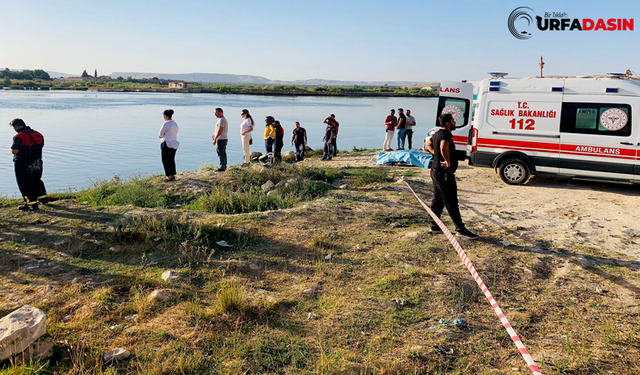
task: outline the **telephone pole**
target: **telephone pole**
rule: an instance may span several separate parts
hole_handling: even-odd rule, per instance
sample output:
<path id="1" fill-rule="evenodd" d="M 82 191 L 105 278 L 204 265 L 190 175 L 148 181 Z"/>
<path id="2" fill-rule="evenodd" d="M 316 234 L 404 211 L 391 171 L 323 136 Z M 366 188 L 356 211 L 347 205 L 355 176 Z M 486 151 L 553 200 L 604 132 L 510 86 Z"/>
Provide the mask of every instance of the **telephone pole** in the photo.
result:
<path id="1" fill-rule="evenodd" d="M 540 78 L 543 78 L 543 68 L 545 64 L 543 60 L 543 57 L 541 56 L 539 64 L 540 68 Z"/>

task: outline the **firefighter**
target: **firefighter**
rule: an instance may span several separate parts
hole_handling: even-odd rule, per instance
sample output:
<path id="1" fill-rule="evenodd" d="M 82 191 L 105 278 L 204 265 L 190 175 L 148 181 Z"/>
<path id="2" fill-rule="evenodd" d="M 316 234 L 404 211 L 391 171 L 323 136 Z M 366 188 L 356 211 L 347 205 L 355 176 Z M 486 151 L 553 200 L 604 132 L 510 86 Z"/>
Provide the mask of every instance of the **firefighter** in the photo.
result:
<path id="1" fill-rule="evenodd" d="M 14 156 L 13 157 L 16 180 L 20 191 L 26 203 L 18 208 L 23 211 L 31 211 L 38 210 L 38 202 L 47 203 L 48 199 L 45 186 L 41 179 L 43 171 L 42 154 L 42 149 L 44 145 L 44 138 L 42 134 L 28 127 L 22 119 L 16 118 L 10 122 L 10 126 L 18 133 L 13 138 L 13 143 L 11 147 L 11 152 Z"/>

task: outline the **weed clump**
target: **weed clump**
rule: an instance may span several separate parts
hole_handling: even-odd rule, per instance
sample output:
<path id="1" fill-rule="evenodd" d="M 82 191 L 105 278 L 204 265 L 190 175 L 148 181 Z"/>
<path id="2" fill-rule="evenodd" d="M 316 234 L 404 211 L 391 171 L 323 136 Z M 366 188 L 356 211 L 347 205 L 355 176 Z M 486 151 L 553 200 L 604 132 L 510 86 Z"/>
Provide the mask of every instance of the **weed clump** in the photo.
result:
<path id="1" fill-rule="evenodd" d="M 99 206 L 110 205 L 133 205 L 139 207 L 164 207 L 166 208 L 175 206 L 175 196 L 165 192 L 164 188 L 158 184 L 151 181 L 153 177 L 144 178 L 138 174 L 123 182 L 119 175 L 115 175 L 111 180 L 99 180 L 93 183 L 93 187 L 82 192 L 78 198 L 79 202 L 80 201 Z"/>
<path id="2" fill-rule="evenodd" d="M 221 289 L 218 291 L 217 295 L 218 299 L 217 304 L 220 310 L 224 312 L 241 311 L 247 310 L 248 306 L 245 288 L 241 285 L 237 283 L 233 283 L 229 282 L 222 285 Z"/>

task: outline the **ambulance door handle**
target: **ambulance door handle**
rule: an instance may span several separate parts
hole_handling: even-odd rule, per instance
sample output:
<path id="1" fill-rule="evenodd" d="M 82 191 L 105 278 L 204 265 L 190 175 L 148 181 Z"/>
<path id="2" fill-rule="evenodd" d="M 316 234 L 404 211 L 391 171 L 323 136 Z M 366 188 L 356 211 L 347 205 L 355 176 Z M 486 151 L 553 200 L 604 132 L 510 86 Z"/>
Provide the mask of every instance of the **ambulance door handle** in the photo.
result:
<path id="1" fill-rule="evenodd" d="M 620 142 L 620 144 L 624 145 L 628 145 L 633 146 L 633 143 L 631 142 Z"/>

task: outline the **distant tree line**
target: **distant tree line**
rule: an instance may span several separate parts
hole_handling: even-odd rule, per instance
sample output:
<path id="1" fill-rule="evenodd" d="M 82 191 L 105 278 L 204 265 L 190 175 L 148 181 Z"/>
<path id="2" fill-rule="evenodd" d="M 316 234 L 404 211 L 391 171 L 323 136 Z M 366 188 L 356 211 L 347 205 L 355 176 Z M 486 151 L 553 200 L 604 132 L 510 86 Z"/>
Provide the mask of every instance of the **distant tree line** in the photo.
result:
<path id="1" fill-rule="evenodd" d="M 26 80 L 46 80 L 48 81 L 52 79 L 47 72 L 41 69 L 31 70 L 12 71 L 8 68 L 3 69 L 5 70 L 0 71 L 0 78 L 2 79 L 9 78 L 7 79 Z"/>

